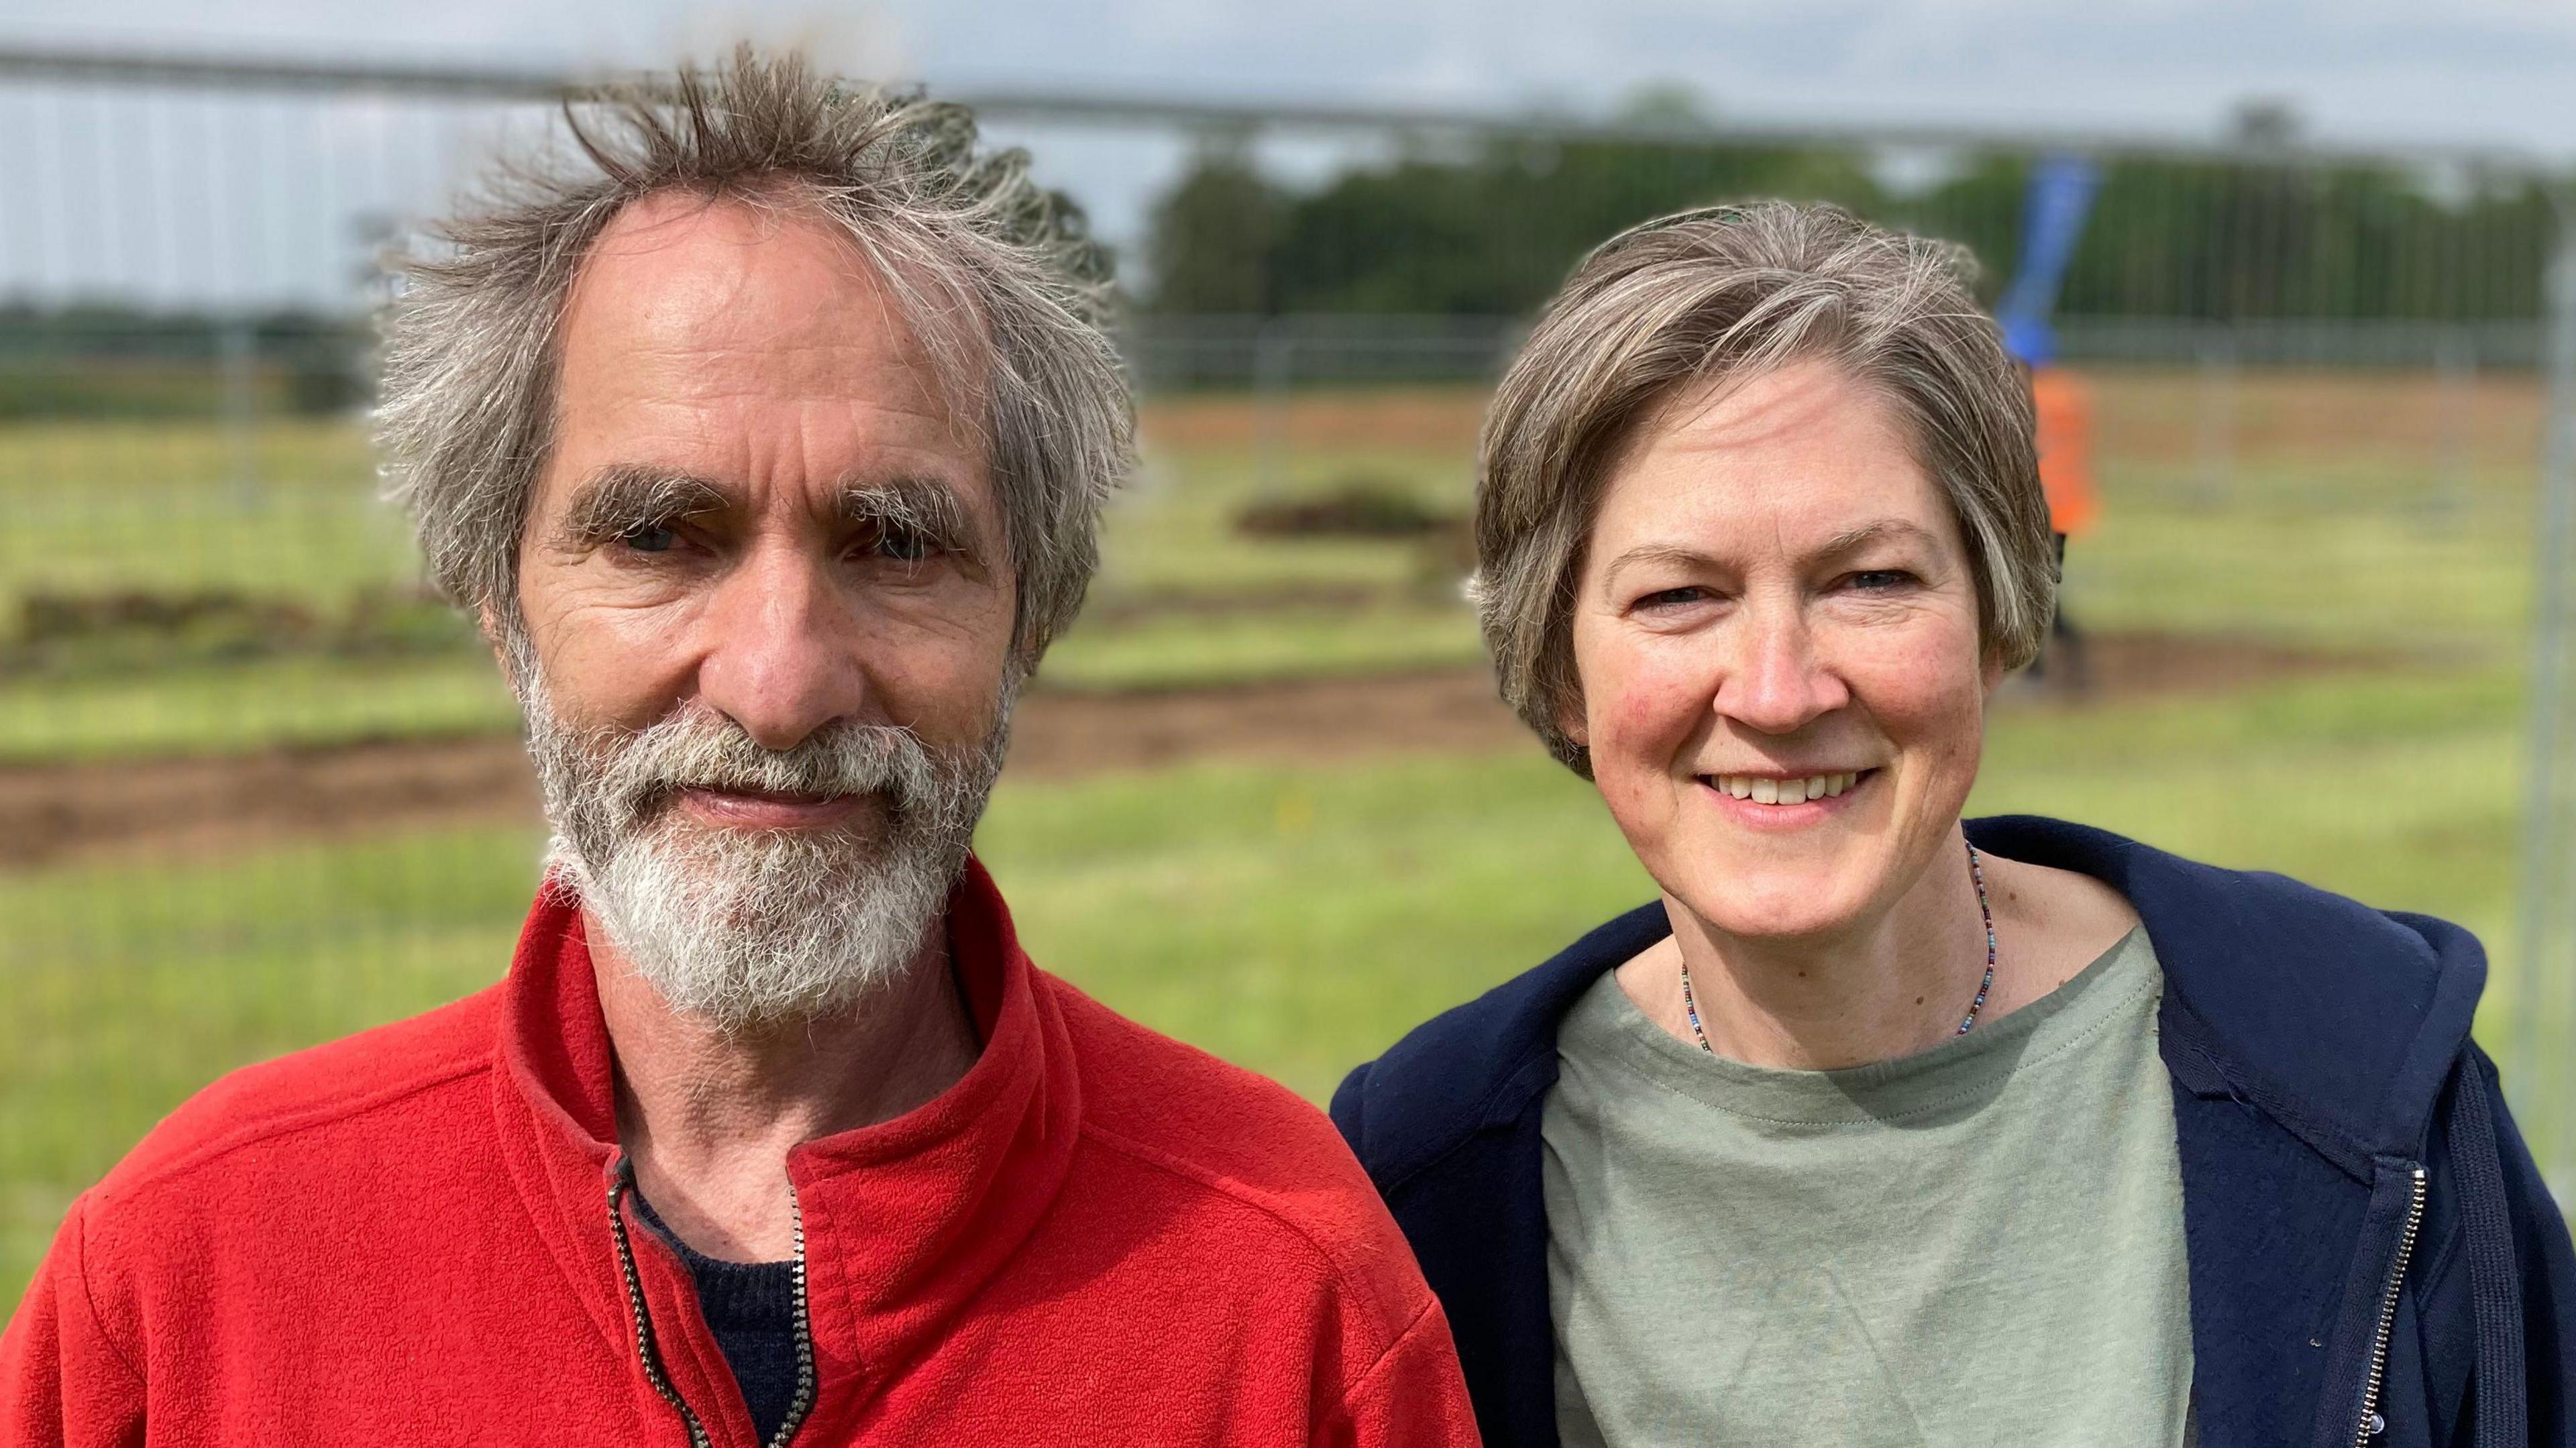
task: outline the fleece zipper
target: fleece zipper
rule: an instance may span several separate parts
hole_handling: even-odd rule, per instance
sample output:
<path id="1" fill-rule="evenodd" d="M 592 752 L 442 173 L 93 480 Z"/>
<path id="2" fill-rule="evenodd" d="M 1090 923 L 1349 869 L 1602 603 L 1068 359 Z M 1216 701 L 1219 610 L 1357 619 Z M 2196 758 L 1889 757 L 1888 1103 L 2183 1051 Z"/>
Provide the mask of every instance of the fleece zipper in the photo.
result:
<path id="1" fill-rule="evenodd" d="M 612 1172 L 607 1203 L 611 1233 L 634 1327 L 637 1350 L 646 1380 L 680 1418 L 692 1448 L 712 1448 L 712 1440 L 703 1423 L 669 1379 L 662 1362 L 622 1210 L 623 1197 L 633 1189 L 632 1159 L 621 1156 Z M 817 1395 L 817 1377 L 808 1300 L 806 1245 L 800 1203 L 791 1182 L 789 1190 L 794 1241 L 793 1280 L 798 1389 L 784 1420 L 764 1448 L 786 1448 L 811 1412 Z"/>
<path id="2" fill-rule="evenodd" d="M 2377 1315 L 2364 1390 L 2354 1436 L 2355 1448 L 2361 1448 L 2385 1430 L 2385 1420 L 2379 1409 L 2400 1290 L 2418 1237 L 2427 1202 L 2428 1180 L 2426 1169 L 2418 1164 L 2410 1169 L 2408 1210 L 2396 1250 L 2387 1275 Z"/>

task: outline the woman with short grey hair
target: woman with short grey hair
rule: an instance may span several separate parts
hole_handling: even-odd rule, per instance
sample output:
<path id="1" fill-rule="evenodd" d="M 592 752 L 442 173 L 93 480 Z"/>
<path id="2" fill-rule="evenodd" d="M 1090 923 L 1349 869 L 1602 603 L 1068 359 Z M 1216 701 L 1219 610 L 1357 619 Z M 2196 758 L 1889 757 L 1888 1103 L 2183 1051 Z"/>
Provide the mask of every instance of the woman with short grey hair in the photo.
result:
<path id="1" fill-rule="evenodd" d="M 1592 781 L 1661 896 L 1413 1034 L 1343 1084 L 1333 1114 L 1386 1195 L 1448 1312 L 1490 1444 L 2568 1443 L 2576 1362 L 2576 1257 L 2469 1030 L 2485 967 L 2475 940 L 2443 921 L 2381 913 L 2279 878 L 2211 869 L 2081 825 L 2025 817 L 1962 822 L 1994 689 L 2040 647 L 2057 583 L 2027 387 L 1969 294 L 1957 252 L 1822 208 L 1769 203 L 1671 216 L 1613 239 L 1580 265 L 1501 384 L 1484 430 L 1477 511 L 1478 601 L 1505 697 L 1559 760 Z"/>

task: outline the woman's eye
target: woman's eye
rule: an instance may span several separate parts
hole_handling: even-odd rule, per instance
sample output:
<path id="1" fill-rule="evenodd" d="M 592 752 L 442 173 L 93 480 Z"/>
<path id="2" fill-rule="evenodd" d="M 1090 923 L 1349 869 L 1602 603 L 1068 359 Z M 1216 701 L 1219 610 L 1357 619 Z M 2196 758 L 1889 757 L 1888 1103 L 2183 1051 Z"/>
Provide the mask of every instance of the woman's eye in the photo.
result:
<path id="1" fill-rule="evenodd" d="M 647 523 L 631 527 L 619 536 L 619 541 L 627 548 L 637 553 L 656 554 L 666 552 L 677 543 L 677 535 L 673 529 L 661 523 Z"/>
<path id="2" fill-rule="evenodd" d="M 1850 576 L 1850 586 L 1861 591 L 1887 591 L 1903 587 L 1913 582 L 1912 575 L 1900 570 L 1870 570 L 1856 573 Z"/>
<path id="3" fill-rule="evenodd" d="M 1697 587 L 1686 586 L 1655 591 L 1639 597 L 1635 606 L 1641 608 L 1652 608 L 1667 607 L 1696 602 L 1704 596 L 1703 591 Z"/>

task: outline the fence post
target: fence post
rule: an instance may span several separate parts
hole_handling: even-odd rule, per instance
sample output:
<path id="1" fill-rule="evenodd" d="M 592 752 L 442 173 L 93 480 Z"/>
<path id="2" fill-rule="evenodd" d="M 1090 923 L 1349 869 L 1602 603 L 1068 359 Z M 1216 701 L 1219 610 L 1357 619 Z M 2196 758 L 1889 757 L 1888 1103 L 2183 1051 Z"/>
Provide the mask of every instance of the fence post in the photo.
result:
<path id="1" fill-rule="evenodd" d="M 2576 1108 L 2553 1086 L 2561 1071 L 2548 1047 L 2552 1033 L 2570 1030 L 2568 998 L 2576 990 L 2576 873 L 2576 800 L 2570 800 L 2571 733 L 2576 731 L 2576 699 L 2569 698 L 2569 654 L 2576 641 L 2576 620 L 2570 620 L 2572 551 L 2576 549 L 2576 208 L 2564 182 L 2553 190 L 2555 233 L 2546 283 L 2544 444 L 2541 461 L 2529 715 L 2530 755 L 2520 909 L 2521 956 L 2515 1001 L 2514 1082 L 2522 1108 L 2533 1114 L 2531 1146 L 2560 1198 L 2576 1197 Z"/>
<path id="2" fill-rule="evenodd" d="M 2458 524 L 2469 512 L 2475 431 L 2474 414 L 2478 365 L 2474 335 L 2465 325 L 2453 324 L 2440 330 L 2434 351 L 2441 433 L 2436 485 L 2431 511 L 2448 523 Z"/>
<path id="3" fill-rule="evenodd" d="M 2204 507 L 2217 507 L 2232 497 L 2235 475 L 2238 340 L 2233 322 L 2209 323 L 2198 344 L 2199 482 L 2197 502 Z"/>
<path id="4" fill-rule="evenodd" d="M 1285 483 L 1291 381 L 1295 340 L 1290 334 L 1286 317 L 1273 316 L 1263 319 L 1255 335 L 1253 364 L 1255 473 L 1259 492 L 1274 496 Z"/>
<path id="5" fill-rule="evenodd" d="M 221 322 L 218 338 L 222 428 L 225 442 L 229 479 L 237 506 L 246 512 L 257 510 L 264 498 L 257 455 L 256 337 L 250 320 L 236 315 Z"/>

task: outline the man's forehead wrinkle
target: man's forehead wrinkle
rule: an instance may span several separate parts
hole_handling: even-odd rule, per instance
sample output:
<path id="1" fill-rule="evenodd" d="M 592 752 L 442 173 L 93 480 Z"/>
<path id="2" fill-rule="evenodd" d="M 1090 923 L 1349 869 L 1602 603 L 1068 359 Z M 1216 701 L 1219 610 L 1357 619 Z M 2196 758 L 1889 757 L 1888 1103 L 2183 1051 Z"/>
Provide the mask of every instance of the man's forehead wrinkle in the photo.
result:
<path id="1" fill-rule="evenodd" d="M 649 342 L 619 348 L 629 369 L 647 363 L 655 365 L 654 390 L 639 394 L 632 376 L 625 382 L 620 404 L 691 406 L 717 404 L 861 406 L 873 414 L 919 420 L 967 442 L 973 435 L 956 412 L 907 368 L 892 367 L 893 359 L 870 356 L 864 344 L 848 340 L 785 342 L 744 338 L 715 345 Z M 868 371 L 880 374 L 876 385 L 864 385 L 857 378 Z"/>
<path id="2" fill-rule="evenodd" d="M 594 243 L 575 283 L 575 307 L 616 299 L 629 303 L 596 318 L 626 332 L 681 338 L 697 333 L 775 336 L 783 326 L 819 336 L 867 331 L 912 341 L 879 269 L 823 215 L 767 214 L 736 199 L 690 200 L 677 215 L 648 197 L 621 212 Z M 831 315 L 847 307 L 865 313 L 854 328 Z"/>
<path id="3" fill-rule="evenodd" d="M 821 215 L 722 220 L 713 215 L 739 203 L 720 203 L 673 218 L 644 218 L 652 245 L 627 237 L 597 249 L 578 284 L 568 322 L 567 363 L 578 353 L 619 403 L 650 402 L 611 380 L 643 361 L 678 365 L 658 380 L 670 400 L 848 400 L 930 421 L 954 440 L 980 453 L 984 442 L 978 379 L 958 388 L 874 262 Z"/>

